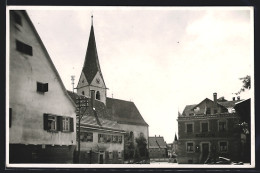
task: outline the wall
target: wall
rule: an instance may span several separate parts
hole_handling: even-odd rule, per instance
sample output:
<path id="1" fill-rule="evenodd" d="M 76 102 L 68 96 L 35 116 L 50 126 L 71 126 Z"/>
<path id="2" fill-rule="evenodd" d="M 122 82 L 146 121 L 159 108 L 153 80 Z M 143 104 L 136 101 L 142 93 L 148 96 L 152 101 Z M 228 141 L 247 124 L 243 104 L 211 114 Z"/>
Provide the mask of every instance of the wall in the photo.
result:
<path id="1" fill-rule="evenodd" d="M 100 101 L 102 101 L 105 105 L 106 103 L 106 93 L 105 84 L 101 77 L 100 72 L 97 72 L 97 73 L 93 80 L 91 84 L 89 85 L 83 72 L 82 72 L 79 80 L 77 88 L 78 88 L 77 91 L 78 94 L 82 94 L 82 90 L 83 92 L 84 90 L 85 96 L 90 97 L 91 97 L 91 95 L 90 91 L 92 90 L 99 91 L 100 93 Z M 100 79 L 100 83 L 97 83 L 96 80 L 97 78 Z M 96 96 L 96 93 L 95 94 Z"/>
<path id="2" fill-rule="evenodd" d="M 45 51 L 42 47 L 38 38 L 28 22 L 20 12 L 16 12 L 22 17 L 22 27 L 14 23 L 13 15 L 10 15 L 10 54 L 9 103 L 9 107 L 12 108 L 12 125 L 9 129 L 10 137 L 9 139 L 11 144 L 39 144 L 62 145 L 76 145 L 76 133 L 75 108 L 67 95 L 52 63 L 48 58 Z M 64 133 L 59 132 L 53 133 L 43 130 L 43 113 L 48 113 L 66 116 L 74 118 L 74 132 Z M 17 51 L 16 48 L 16 39 L 17 39 L 33 47 L 33 56 L 27 55 Z M 36 91 L 36 81 L 49 84 L 49 91 L 44 93 L 40 93 Z"/>
<path id="3" fill-rule="evenodd" d="M 148 143 L 148 135 L 149 137 L 148 130 L 148 126 L 133 125 L 125 124 L 120 124 L 118 123 L 121 128 L 122 129 L 127 132 L 131 132 L 132 131 L 134 135 L 134 138 L 138 138 L 139 137 L 141 132 L 143 133 L 146 140 L 147 140 L 147 145 Z M 148 149 L 148 144 L 147 147 Z"/>
<path id="4" fill-rule="evenodd" d="M 124 143 L 124 134 L 120 133 L 115 133 L 103 131 L 100 131 L 86 130 L 82 133 L 86 132 L 90 132 L 93 133 L 93 142 L 82 142 L 82 140 L 80 144 L 81 154 L 81 163 L 99 163 L 100 151 L 104 151 L 104 157 L 103 155 L 104 161 L 104 163 L 114 163 L 112 164 L 119 163 L 123 163 Z M 104 143 L 98 142 L 98 134 L 105 134 L 122 136 L 122 143 Z M 122 156 L 122 158 L 121 159 L 117 157 L 113 157 L 113 159 L 109 159 L 108 156 L 109 152 L 121 152 Z M 91 155 L 90 153 L 91 151 Z M 91 156 L 91 160 L 90 158 Z"/>
<path id="5" fill-rule="evenodd" d="M 198 117 L 200 116 L 181 118 L 180 116 L 178 119 L 178 137 L 179 135 L 177 155 L 178 163 L 200 163 L 202 158 L 202 153 L 201 149 L 202 147 L 202 143 L 209 143 L 210 151 L 212 146 L 216 146 L 217 152 L 219 156 L 223 156 L 229 158 L 234 161 L 240 159 L 240 134 L 235 126 L 238 122 L 238 117 L 234 114 L 219 114 L 212 116 L 208 116 Z M 226 120 L 227 124 L 227 131 L 223 132 L 218 130 L 218 120 Z M 219 152 L 219 141 L 226 141 L 228 144 L 228 152 Z M 201 128 L 200 122 L 209 122 L 209 132 L 201 132 L 200 128 Z M 193 133 L 187 133 L 185 130 L 185 123 L 193 123 L 194 129 Z M 194 142 L 194 152 L 186 152 L 186 142 Z M 199 148 L 197 151 L 195 148 L 197 145 Z"/>

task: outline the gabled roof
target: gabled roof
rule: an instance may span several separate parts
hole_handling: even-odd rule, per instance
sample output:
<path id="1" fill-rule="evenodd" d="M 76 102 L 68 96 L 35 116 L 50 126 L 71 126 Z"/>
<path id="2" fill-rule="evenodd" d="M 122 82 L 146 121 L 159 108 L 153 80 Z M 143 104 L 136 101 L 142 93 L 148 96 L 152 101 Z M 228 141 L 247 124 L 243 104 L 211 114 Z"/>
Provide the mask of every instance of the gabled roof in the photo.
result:
<path id="1" fill-rule="evenodd" d="M 46 56 L 45 56 L 48 61 L 49 61 L 50 65 L 53 70 L 62 89 L 62 90 L 68 99 L 70 100 L 71 104 L 73 104 L 75 107 L 75 104 L 68 94 L 66 89 L 64 85 L 56 68 L 52 61 L 50 56 L 39 35 L 37 31 L 28 14 L 25 10 L 19 10 L 24 16 L 26 20 L 27 20 L 29 25 L 30 25 L 32 30 L 35 34 L 37 41 L 38 39 L 39 44 L 41 47 Z M 9 11 L 12 12 L 12 10 Z"/>
<path id="2" fill-rule="evenodd" d="M 183 116 L 188 115 L 189 115 L 190 112 L 191 114 L 191 110 L 198 104 L 194 104 L 192 105 L 186 105 L 186 106 L 183 111 L 182 115 L 185 115 Z"/>
<path id="3" fill-rule="evenodd" d="M 191 113 L 194 113 L 194 111 L 193 110 L 205 101 L 215 102 L 207 98 L 206 98 L 198 104 L 188 105 L 184 108 L 182 115 L 183 116 L 187 116 Z M 236 105 L 234 104 L 240 101 L 239 100 L 233 101 L 224 101 L 226 100 L 222 97 L 219 102 L 219 100 L 217 100 L 217 105 L 225 109 L 226 111 L 228 108 L 232 108 Z M 196 112 L 196 114 L 203 114 L 205 110 L 203 109 L 202 109 L 198 112 Z"/>
<path id="4" fill-rule="evenodd" d="M 123 131 L 115 120 L 114 121 L 112 116 L 107 109 L 104 103 L 100 101 L 96 100 L 94 100 L 94 106 L 95 110 L 92 109 L 92 105 L 91 100 L 90 98 L 85 97 L 88 101 L 88 105 L 89 105 L 84 114 L 83 118 L 81 119 L 81 123 L 83 126 L 85 125 L 89 127 L 97 127 L 100 129 L 111 129 L 121 131 Z M 70 91 L 68 91 L 68 93 L 74 102 L 76 103 L 76 98 L 80 96 L 80 95 L 77 94 Z"/>
<path id="5" fill-rule="evenodd" d="M 106 105 L 110 112 L 113 117 L 113 121 L 114 120 L 121 124 L 126 124 L 141 125 L 148 126 L 148 125 L 143 118 L 137 108 L 133 102 L 127 101 L 111 98 L 107 98 L 106 103 Z"/>
<path id="6" fill-rule="evenodd" d="M 95 38 L 93 24 L 91 27 L 90 33 L 87 50 L 86 54 L 85 59 L 84 65 L 82 71 L 84 74 L 86 78 L 88 83 L 91 84 L 91 83 L 98 71 L 99 71 L 102 79 L 104 82 L 104 79 L 101 70 L 99 62 L 97 50 Z M 104 83 L 105 85 L 105 82 Z"/>
<path id="7" fill-rule="evenodd" d="M 165 142 L 163 137 L 149 137 L 149 148 L 167 148 L 167 146 L 166 142 Z"/>

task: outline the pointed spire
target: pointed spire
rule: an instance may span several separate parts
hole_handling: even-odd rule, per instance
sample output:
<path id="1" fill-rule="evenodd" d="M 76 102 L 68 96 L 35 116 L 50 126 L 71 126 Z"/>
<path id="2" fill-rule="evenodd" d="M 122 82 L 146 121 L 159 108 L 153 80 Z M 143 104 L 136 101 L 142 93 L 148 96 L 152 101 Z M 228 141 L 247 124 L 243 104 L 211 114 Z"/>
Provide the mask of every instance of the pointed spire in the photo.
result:
<path id="1" fill-rule="evenodd" d="M 93 26 L 93 13 L 91 16 L 91 26 Z"/>
<path id="2" fill-rule="evenodd" d="M 83 68 L 83 72 L 89 84 L 90 84 L 99 70 L 101 77 L 103 80 L 104 81 L 101 71 L 101 70 L 99 62 L 97 50 L 95 38 L 93 23 L 93 14 L 91 17 L 91 28 L 89 38 L 85 60 Z"/>

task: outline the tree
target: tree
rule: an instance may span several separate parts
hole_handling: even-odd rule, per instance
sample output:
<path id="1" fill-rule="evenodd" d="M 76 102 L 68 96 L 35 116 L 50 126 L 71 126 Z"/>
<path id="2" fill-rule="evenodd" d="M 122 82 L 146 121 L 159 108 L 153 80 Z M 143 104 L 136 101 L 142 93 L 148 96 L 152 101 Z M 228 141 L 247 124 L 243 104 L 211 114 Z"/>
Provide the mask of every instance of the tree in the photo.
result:
<path id="1" fill-rule="evenodd" d="M 125 140 L 124 145 L 124 156 L 125 160 L 133 159 L 134 157 L 135 148 L 133 140 L 131 135 L 129 134 L 131 133 L 126 133 L 124 137 Z"/>
<path id="2" fill-rule="evenodd" d="M 241 80 L 243 84 L 242 88 L 236 93 L 235 92 L 236 95 L 240 94 L 240 93 L 245 91 L 245 89 L 250 90 L 251 88 L 251 78 L 248 74 L 247 76 L 239 78 L 239 80 Z"/>
<path id="3" fill-rule="evenodd" d="M 137 152 L 140 157 L 146 157 L 148 152 L 147 147 L 147 142 L 146 137 L 145 139 L 143 135 L 139 135 L 141 136 L 135 139 L 135 140 L 137 144 L 137 148 L 136 148 L 138 152 Z"/>

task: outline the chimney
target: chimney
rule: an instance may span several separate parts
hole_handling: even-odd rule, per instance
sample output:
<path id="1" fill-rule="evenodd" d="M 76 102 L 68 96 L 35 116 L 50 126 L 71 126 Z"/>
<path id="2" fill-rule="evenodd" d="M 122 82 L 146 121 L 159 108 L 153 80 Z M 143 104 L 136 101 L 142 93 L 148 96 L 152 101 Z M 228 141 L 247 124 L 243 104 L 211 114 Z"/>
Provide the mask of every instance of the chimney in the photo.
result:
<path id="1" fill-rule="evenodd" d="M 156 138 L 156 135 L 155 136 Z"/>
<path id="2" fill-rule="evenodd" d="M 237 100 L 240 100 L 240 96 L 237 96 Z"/>
<path id="3" fill-rule="evenodd" d="M 235 97 L 233 97 L 233 101 L 235 101 Z"/>
<path id="4" fill-rule="evenodd" d="M 213 93 L 213 97 L 215 105 L 217 102 L 217 93 Z"/>
<path id="5" fill-rule="evenodd" d="M 91 102 L 92 108 L 96 107 L 94 106 L 95 100 L 95 90 L 91 90 Z"/>

